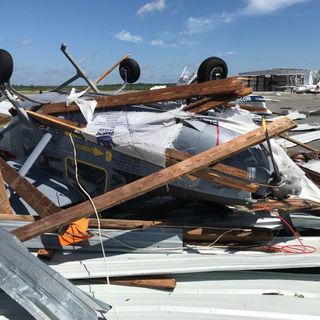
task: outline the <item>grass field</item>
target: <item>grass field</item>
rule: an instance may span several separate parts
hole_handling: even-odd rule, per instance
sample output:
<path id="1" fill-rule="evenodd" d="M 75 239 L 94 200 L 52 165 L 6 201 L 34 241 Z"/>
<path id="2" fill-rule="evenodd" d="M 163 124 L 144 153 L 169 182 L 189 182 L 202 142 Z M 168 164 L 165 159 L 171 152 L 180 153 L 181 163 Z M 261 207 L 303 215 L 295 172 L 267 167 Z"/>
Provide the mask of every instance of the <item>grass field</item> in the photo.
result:
<path id="1" fill-rule="evenodd" d="M 13 88 L 22 93 L 27 94 L 35 94 L 40 92 L 47 92 L 52 90 L 57 86 L 43 85 L 28 85 L 30 86 L 22 85 L 13 85 Z M 148 90 L 152 87 L 156 85 L 166 85 L 167 87 L 177 85 L 174 83 L 167 83 L 163 84 L 155 83 L 137 83 L 133 84 L 127 84 L 126 89 L 124 90 L 128 91 L 135 90 L 135 91 L 140 90 Z M 121 84 L 114 84 L 110 85 L 101 85 L 97 87 L 103 92 L 108 91 L 114 91 L 118 89 L 123 85 Z M 63 91 L 70 91 L 74 87 L 77 91 L 81 91 L 85 89 L 87 87 L 85 86 L 69 86 Z"/>

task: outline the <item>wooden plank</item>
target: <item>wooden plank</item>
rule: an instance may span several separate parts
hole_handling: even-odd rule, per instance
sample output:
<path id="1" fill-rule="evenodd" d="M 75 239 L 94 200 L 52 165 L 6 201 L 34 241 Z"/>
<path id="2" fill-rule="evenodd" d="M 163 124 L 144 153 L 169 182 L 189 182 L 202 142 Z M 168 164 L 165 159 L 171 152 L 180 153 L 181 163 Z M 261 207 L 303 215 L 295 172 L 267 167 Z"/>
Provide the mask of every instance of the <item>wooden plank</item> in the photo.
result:
<path id="1" fill-rule="evenodd" d="M 176 164 L 168 168 L 166 168 L 106 193 L 94 198 L 93 202 L 98 212 L 112 207 L 126 201 L 137 197 L 174 181 L 183 175 L 190 174 L 208 166 L 208 165 L 222 160 L 238 153 L 248 148 L 261 143 L 265 140 L 265 133 L 260 127 L 254 130 L 234 138 L 223 144 L 217 146 Z M 81 218 L 90 216 L 93 212 L 92 206 L 89 200 L 75 206 L 68 208 L 15 230 L 13 232 L 20 240 L 24 241 L 66 225 Z M 289 130 L 296 126 L 294 122 L 286 117 L 284 117 L 267 125 L 270 138 L 274 136 Z"/>
<path id="2" fill-rule="evenodd" d="M 289 199 L 291 198 L 288 199 L 282 200 L 277 200 L 269 199 L 265 201 L 255 203 L 250 206 L 253 210 L 258 211 L 262 211 L 272 209 L 280 209 L 287 212 L 292 212 L 300 210 L 312 210 L 312 215 L 316 213 L 313 210 L 320 210 L 320 203 L 306 199 L 298 198 Z"/>
<path id="3" fill-rule="evenodd" d="M 16 214 L 0 214 L 0 220 L 20 221 L 26 221 L 31 222 L 35 221 L 35 216 L 28 215 Z"/>
<path id="4" fill-rule="evenodd" d="M 110 277 L 110 283 L 114 285 L 130 286 L 137 287 L 141 287 L 159 290 L 167 290 L 171 291 L 175 289 L 176 285 L 176 281 L 173 277 L 150 276 L 133 276 L 129 277 Z M 95 283 L 106 283 L 106 279 L 93 279 L 92 281 Z"/>
<path id="5" fill-rule="evenodd" d="M 295 139 L 288 136 L 283 135 L 279 135 L 279 137 L 280 137 L 295 144 L 300 146 L 308 150 L 315 152 L 319 152 L 319 150 L 310 146 Z"/>
<path id="6" fill-rule="evenodd" d="M 35 187 L 25 178 L 23 177 L 8 164 L 4 160 L 0 158 L 0 169 L 3 173 L 3 177 L 7 184 L 37 212 L 40 217 L 45 217 L 53 213 L 60 211 L 61 209 L 57 206 L 48 198 Z"/>
<path id="7" fill-rule="evenodd" d="M 255 243 L 268 242 L 272 240 L 274 236 L 272 230 L 267 228 L 256 228 L 242 229 L 234 228 L 236 229 L 228 228 L 220 229 L 200 228 L 189 229 L 184 229 L 183 237 L 184 241 L 193 243 L 200 242 L 233 243 Z"/>
<path id="8" fill-rule="evenodd" d="M 184 99 L 188 99 L 194 97 L 219 95 L 232 93 L 243 88 L 243 84 L 239 83 L 238 82 L 237 78 L 229 78 L 227 79 L 210 81 L 182 86 L 174 86 L 172 87 L 154 90 L 148 90 L 123 94 L 96 98 L 97 103 L 96 110 L 100 109 L 109 108 L 120 107 L 138 104 L 145 104 L 163 101 L 170 101 Z M 73 104 L 68 107 L 66 107 L 65 103 L 54 103 L 50 104 L 45 104 L 38 110 L 47 114 L 53 114 L 67 112 L 76 112 L 80 110 L 77 105 Z"/>
<path id="9" fill-rule="evenodd" d="M 228 107 L 227 104 L 232 101 L 252 93 L 251 87 L 247 87 L 240 90 L 239 90 L 232 94 L 227 96 L 223 96 L 216 99 L 209 99 L 203 104 L 202 104 L 187 110 L 194 113 L 200 113 L 205 112 L 209 110 L 214 109 L 218 107 L 223 105 L 227 107 Z"/>
<path id="10" fill-rule="evenodd" d="M 83 128 L 85 127 L 85 125 L 68 120 L 59 118 L 54 116 L 43 114 L 29 110 L 26 110 L 27 114 L 33 119 L 39 122 L 44 125 L 46 125 L 65 131 L 73 133 L 81 133 Z"/>
<path id="11" fill-rule="evenodd" d="M 250 193 L 254 193 L 259 187 L 259 185 L 247 180 L 236 178 L 226 173 L 226 170 L 224 173 L 206 168 L 205 168 L 193 173 L 192 175 L 187 175 L 192 179 L 199 178 L 208 182 L 221 185 L 232 188 L 241 190 L 246 191 Z M 167 158 L 166 165 L 168 167 L 175 164 L 181 160 L 176 160 L 171 158 Z"/>
<path id="12" fill-rule="evenodd" d="M 13 213 L 12 210 L 8 197 L 5 184 L 3 180 L 3 177 L 0 169 L 0 212 L 4 214 L 9 214 L 9 215 Z"/>
<path id="13" fill-rule="evenodd" d="M 228 174 L 235 177 L 244 179 L 248 179 L 247 171 L 245 170 L 234 167 L 221 163 L 217 163 L 209 167 L 213 170 L 223 173 L 229 172 L 228 173 Z M 187 159 L 191 157 L 192 155 L 182 151 L 175 149 L 171 148 L 167 148 L 165 154 L 166 152 L 166 157 L 167 161 L 173 160 L 182 161 Z"/>

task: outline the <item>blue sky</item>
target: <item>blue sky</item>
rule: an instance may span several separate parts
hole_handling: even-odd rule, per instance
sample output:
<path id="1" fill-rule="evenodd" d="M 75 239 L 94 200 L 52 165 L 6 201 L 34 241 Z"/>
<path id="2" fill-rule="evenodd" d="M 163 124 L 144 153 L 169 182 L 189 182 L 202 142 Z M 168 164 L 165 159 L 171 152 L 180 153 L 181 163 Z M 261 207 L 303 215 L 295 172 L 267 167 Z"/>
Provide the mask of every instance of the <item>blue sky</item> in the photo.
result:
<path id="1" fill-rule="evenodd" d="M 210 56 L 219 56 L 227 62 L 230 76 L 240 72 L 275 67 L 291 67 L 320 69 L 319 55 L 320 19 L 320 1 L 316 0 L 148 0 L 58 0 L 51 1 L 37 0 L 11 0 L 1 3 L 1 20 L 0 47 L 9 51 L 14 58 L 15 68 L 11 83 L 18 84 L 59 84 L 73 75 L 74 71 L 59 49 L 61 43 L 66 43 L 70 52 L 92 79 L 96 78 L 123 55 L 129 53 L 139 62 L 142 74 L 139 82 L 173 82 L 177 80 L 184 66 L 195 72 L 202 60 Z M 103 83 L 117 83 L 121 80 L 116 70 Z"/>

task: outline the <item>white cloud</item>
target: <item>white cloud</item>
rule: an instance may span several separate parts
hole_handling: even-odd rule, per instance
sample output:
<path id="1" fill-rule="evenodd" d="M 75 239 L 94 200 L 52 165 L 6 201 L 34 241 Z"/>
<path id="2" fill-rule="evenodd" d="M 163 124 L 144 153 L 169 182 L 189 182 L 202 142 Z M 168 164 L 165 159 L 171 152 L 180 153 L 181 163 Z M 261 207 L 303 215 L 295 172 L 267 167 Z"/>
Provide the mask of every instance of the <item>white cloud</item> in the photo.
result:
<path id="1" fill-rule="evenodd" d="M 32 39 L 25 39 L 23 40 L 22 40 L 21 44 L 24 45 L 28 45 L 32 44 Z"/>
<path id="2" fill-rule="evenodd" d="M 140 36 L 131 34 L 129 31 L 122 30 L 122 31 L 116 34 L 115 37 L 120 40 L 123 41 L 131 42 L 135 43 L 142 42 L 143 39 Z"/>
<path id="3" fill-rule="evenodd" d="M 193 34 L 200 33 L 208 31 L 214 27 L 215 26 L 214 19 L 211 17 L 198 17 L 200 18 L 189 17 L 187 23 L 187 33 Z"/>
<path id="4" fill-rule="evenodd" d="M 142 16 L 143 16 L 152 12 L 157 11 L 162 11 L 165 9 L 166 5 L 166 0 L 153 0 L 155 1 L 148 2 L 139 9 L 138 8 L 137 15 Z"/>
<path id="5" fill-rule="evenodd" d="M 228 51 L 224 53 L 226 54 L 224 55 L 233 55 L 237 53 L 234 51 Z"/>
<path id="6" fill-rule="evenodd" d="M 186 46 L 190 47 L 196 45 L 200 43 L 197 41 L 189 40 L 184 38 L 180 40 L 180 44 Z"/>
<path id="7" fill-rule="evenodd" d="M 272 13 L 281 9 L 300 3 L 307 1 L 308 0 L 248 0 L 248 4 L 247 5 L 242 11 L 242 13 L 249 15 L 255 15 Z"/>
<path id="8" fill-rule="evenodd" d="M 165 44 L 163 40 L 159 39 L 155 39 L 150 41 L 150 45 L 155 46 L 165 46 Z"/>

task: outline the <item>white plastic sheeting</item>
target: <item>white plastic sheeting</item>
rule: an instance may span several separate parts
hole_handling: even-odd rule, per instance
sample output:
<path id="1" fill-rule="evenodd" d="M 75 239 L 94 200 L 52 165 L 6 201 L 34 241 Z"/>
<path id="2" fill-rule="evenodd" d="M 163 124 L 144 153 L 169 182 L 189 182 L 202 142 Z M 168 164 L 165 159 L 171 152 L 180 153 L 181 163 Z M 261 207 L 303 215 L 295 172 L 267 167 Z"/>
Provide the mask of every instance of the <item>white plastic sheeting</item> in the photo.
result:
<path id="1" fill-rule="evenodd" d="M 111 136 L 114 145 L 114 149 L 121 152 L 132 156 L 164 167 L 165 165 L 165 149 L 172 146 L 173 142 L 180 132 L 183 124 L 175 119 L 187 119 L 193 117 L 190 113 L 184 112 L 177 109 L 170 111 L 161 113 L 151 112 L 108 112 L 100 113 L 95 115 L 92 122 L 88 124 L 84 131 L 86 133 L 97 137 L 105 135 Z"/>
<path id="2" fill-rule="evenodd" d="M 66 100 L 66 106 L 68 106 L 72 103 L 74 102 L 77 104 L 87 123 L 91 123 L 91 122 L 93 118 L 93 114 L 95 110 L 97 104 L 96 100 L 88 100 L 81 98 L 86 92 L 86 90 L 82 91 L 83 92 L 76 93 L 75 89 L 73 87 L 69 95 Z"/>
<path id="3" fill-rule="evenodd" d="M 320 190 L 311 180 L 306 177 L 304 173 L 291 159 L 286 153 L 277 140 L 271 139 L 271 145 L 275 160 L 281 174 L 290 178 L 297 180 L 299 180 L 301 188 L 302 188 L 299 197 L 309 200 L 320 202 Z M 213 113 L 213 115 L 217 116 L 217 120 L 220 120 L 219 125 L 222 127 L 228 128 L 242 134 L 255 129 L 259 127 L 253 122 L 250 112 L 244 110 L 237 107 L 226 111 L 221 114 L 217 113 Z M 319 132 L 310 132 L 311 134 L 315 134 L 319 137 Z"/>

